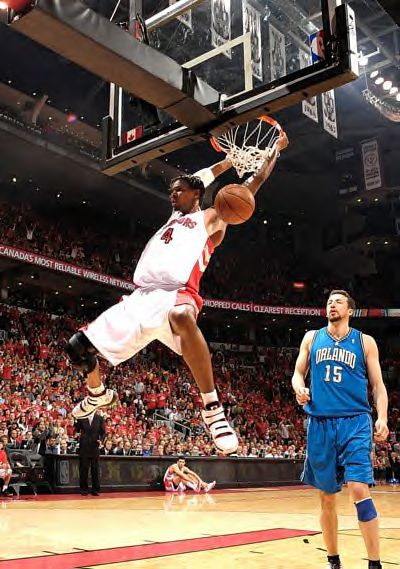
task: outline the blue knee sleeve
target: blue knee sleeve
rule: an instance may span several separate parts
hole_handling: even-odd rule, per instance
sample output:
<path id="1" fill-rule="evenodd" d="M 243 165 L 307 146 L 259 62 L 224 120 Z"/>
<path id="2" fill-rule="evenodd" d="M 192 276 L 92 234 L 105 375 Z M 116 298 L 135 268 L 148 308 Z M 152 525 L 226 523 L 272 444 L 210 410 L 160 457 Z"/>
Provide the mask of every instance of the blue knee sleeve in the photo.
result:
<path id="1" fill-rule="evenodd" d="M 369 497 L 355 504 L 357 511 L 358 520 L 361 522 L 367 522 L 372 520 L 377 517 L 377 512 L 371 497 Z"/>

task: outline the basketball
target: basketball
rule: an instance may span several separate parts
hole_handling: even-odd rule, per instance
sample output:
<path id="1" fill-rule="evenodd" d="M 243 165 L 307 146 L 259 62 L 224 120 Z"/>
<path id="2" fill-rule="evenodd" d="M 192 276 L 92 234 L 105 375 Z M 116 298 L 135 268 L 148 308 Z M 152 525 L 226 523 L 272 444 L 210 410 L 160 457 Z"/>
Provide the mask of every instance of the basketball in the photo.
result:
<path id="1" fill-rule="evenodd" d="M 255 208 L 255 203 L 254 196 L 247 187 L 239 184 L 229 184 L 221 189 L 217 194 L 215 199 L 214 206 L 220 218 L 225 222 L 231 225 L 235 225 L 243 223 L 251 217 Z"/>
<path id="2" fill-rule="evenodd" d="M 6 0 L 5 3 L 9 8 L 13 10 L 18 12 L 21 11 L 27 7 L 30 2 L 30 0 Z"/>

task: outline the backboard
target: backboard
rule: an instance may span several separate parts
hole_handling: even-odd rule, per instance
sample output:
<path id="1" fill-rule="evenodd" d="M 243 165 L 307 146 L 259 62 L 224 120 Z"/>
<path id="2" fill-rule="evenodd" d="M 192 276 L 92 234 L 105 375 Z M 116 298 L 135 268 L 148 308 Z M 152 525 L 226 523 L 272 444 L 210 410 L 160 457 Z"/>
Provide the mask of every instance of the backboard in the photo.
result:
<path id="1" fill-rule="evenodd" d="M 219 93 L 219 103 L 209 106 L 216 118 L 205 128 L 182 128 L 182 123 L 169 116 L 167 109 L 161 110 L 130 99 L 130 105 L 126 104 L 126 96 L 120 94 L 123 100 L 118 139 L 121 144 L 122 156 L 127 151 L 128 161 L 110 160 L 104 171 L 112 175 L 124 169 L 205 138 L 207 133 L 218 134 L 224 129 L 266 113 L 270 113 L 349 81 L 357 77 L 357 48 L 353 15 L 343 10 L 339 25 L 343 42 L 340 46 L 333 38 L 337 24 L 335 8 L 342 3 L 338 0 L 165 0 L 161 2 L 157 0 L 131 0 L 131 7 L 141 16 L 146 28 L 149 45 L 181 65 L 188 78 L 200 79 Z M 333 65 L 339 66 L 348 58 L 340 73 L 325 73 Z M 132 106 L 137 112 L 132 119 Z M 352 70 L 345 76 L 344 68 Z M 173 139 L 168 143 L 170 132 Z"/>
<path id="2" fill-rule="evenodd" d="M 187 69 L 193 69 L 195 73 L 224 96 L 236 95 L 245 91 L 249 93 L 254 88 L 267 85 L 272 81 L 283 78 L 297 70 L 312 65 L 310 46 L 310 37 L 323 29 L 322 5 L 321 0 L 205 0 L 192 3 L 192 7 L 179 16 L 164 23 L 154 14 L 161 2 L 146 0 L 143 4 L 143 15 L 148 27 L 150 43 L 157 49 L 168 55 Z M 175 7 L 179 4 L 176 0 L 169 0 L 169 4 Z"/>
<path id="3" fill-rule="evenodd" d="M 103 173 L 113 175 L 208 137 L 219 135 L 235 126 L 274 112 L 358 78 L 358 58 L 355 17 L 351 6 L 338 0 L 116 0 L 115 14 L 123 4 L 128 17 L 121 21 L 99 9 L 101 3 L 90 0 L 8 0 L 8 22 L 13 28 L 100 77 L 111 84 L 109 114 L 103 121 Z"/>

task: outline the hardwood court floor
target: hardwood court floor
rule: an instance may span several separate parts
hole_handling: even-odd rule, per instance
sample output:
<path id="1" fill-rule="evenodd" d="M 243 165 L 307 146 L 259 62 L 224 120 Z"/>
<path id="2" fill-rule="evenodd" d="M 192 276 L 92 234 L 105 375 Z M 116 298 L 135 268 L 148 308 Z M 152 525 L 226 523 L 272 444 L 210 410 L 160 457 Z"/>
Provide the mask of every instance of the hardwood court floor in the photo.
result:
<path id="1" fill-rule="evenodd" d="M 158 493 L 105 494 L 99 497 L 55 496 L 24 497 L 0 501 L 0 569 L 72 569 L 77 567 L 105 569 L 285 569 L 292 567 L 299 569 L 324 568 L 326 558 L 318 524 L 318 492 L 302 486 L 294 488 L 215 491 L 208 495 L 182 495 Z M 400 567 L 400 487 L 379 486 L 372 492 L 381 518 L 382 558 L 385 569 Z M 345 490 L 339 497 L 339 520 L 341 551 L 345 569 L 366 568 L 364 549 L 354 510 L 348 494 Z"/>

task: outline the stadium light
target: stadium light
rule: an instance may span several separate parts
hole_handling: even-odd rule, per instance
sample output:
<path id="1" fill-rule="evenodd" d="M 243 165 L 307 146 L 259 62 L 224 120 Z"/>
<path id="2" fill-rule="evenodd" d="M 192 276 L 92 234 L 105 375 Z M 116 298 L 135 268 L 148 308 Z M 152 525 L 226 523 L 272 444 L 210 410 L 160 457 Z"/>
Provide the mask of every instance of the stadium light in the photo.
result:
<path id="1" fill-rule="evenodd" d="M 370 73 L 370 78 L 372 79 L 378 76 L 379 75 L 379 71 L 378 70 L 374 70 L 374 71 Z"/>
<path id="2" fill-rule="evenodd" d="M 396 100 L 400 102 L 400 94 L 399 92 L 396 96 Z"/>
<path id="3" fill-rule="evenodd" d="M 391 95 L 395 95 L 399 91 L 398 87 L 395 86 L 391 88 L 389 94 Z"/>
<path id="4" fill-rule="evenodd" d="M 392 85 L 392 81 L 388 80 L 386 80 L 383 84 L 382 86 L 385 91 L 389 91 L 391 89 Z"/>
<path id="5" fill-rule="evenodd" d="M 375 81 L 375 84 L 378 85 L 382 84 L 385 81 L 383 77 L 379 76 Z"/>

